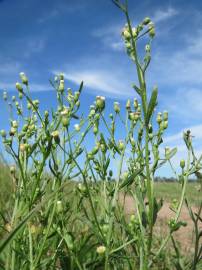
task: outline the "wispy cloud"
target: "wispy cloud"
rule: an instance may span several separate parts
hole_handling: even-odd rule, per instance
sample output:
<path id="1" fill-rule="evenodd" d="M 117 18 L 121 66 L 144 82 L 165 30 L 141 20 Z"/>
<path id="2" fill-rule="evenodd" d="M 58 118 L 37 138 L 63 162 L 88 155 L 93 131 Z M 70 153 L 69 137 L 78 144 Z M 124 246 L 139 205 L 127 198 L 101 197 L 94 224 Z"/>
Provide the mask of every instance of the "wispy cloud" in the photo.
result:
<path id="1" fill-rule="evenodd" d="M 70 71 L 64 72 L 64 75 L 67 80 L 69 80 L 78 85 L 83 81 L 84 81 L 84 85 L 91 90 L 98 91 L 101 93 L 105 94 L 110 97 L 115 96 L 119 97 L 120 98 L 124 98 L 129 97 L 131 93 L 126 91 L 122 91 L 124 90 L 127 83 L 125 80 L 121 80 L 120 77 L 116 71 L 112 73 L 106 70 L 99 69 L 95 70 L 87 70 L 84 68 L 83 70 L 77 71 Z M 56 74 L 60 73 L 56 71 L 55 74 Z"/>
<path id="2" fill-rule="evenodd" d="M 164 9 L 162 9 L 155 11 L 155 12 L 152 17 L 153 21 L 156 23 L 158 23 L 169 19 L 178 14 L 178 11 L 175 9 L 171 7 L 167 7 L 169 8 L 162 10 Z"/>

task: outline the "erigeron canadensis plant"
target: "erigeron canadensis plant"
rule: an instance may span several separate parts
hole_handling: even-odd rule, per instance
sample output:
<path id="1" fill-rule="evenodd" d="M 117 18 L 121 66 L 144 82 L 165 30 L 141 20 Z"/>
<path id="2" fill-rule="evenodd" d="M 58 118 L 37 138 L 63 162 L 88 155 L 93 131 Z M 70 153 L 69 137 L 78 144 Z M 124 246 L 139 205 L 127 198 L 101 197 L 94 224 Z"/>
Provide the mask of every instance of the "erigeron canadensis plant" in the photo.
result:
<path id="1" fill-rule="evenodd" d="M 128 13 L 127 2 L 123 4 L 117 0 L 112 1 L 125 13 L 127 23 L 122 31 L 127 53 L 136 66 L 138 83 L 133 85 L 136 95 L 135 100 L 128 100 L 123 110 L 118 102 L 114 102 L 113 112 L 107 117 L 105 113 L 106 98 L 98 95 L 85 118 L 80 112 L 80 97 L 83 86 L 82 82 L 77 92 L 67 89 L 64 74 L 58 74 L 51 83 L 56 92 L 57 104 L 57 110 L 41 112 L 39 100 L 33 100 L 30 93 L 29 81 L 25 73 L 20 73 L 21 82 L 16 82 L 19 97 L 12 96 L 11 101 L 5 91 L 2 96 L 8 104 L 10 115 L 10 129 L 8 133 L 2 129 L 1 134 L 6 151 L 13 157 L 13 163 L 10 167 L 13 189 L 10 211 L 3 216 L 3 229 L 6 235 L 0 245 L 0 264 L 2 268 L 7 270 L 22 269 L 125 269 L 159 269 L 159 261 L 171 238 L 176 254 L 170 266 L 164 265 L 164 269 L 170 267 L 180 269 L 196 269 L 201 257 L 199 222 L 202 206 L 195 216 L 187 200 L 186 202 L 195 227 L 195 249 L 193 261 L 189 262 L 182 260 L 180 252 L 172 234 L 186 223 L 180 219 L 180 214 L 186 194 L 186 185 L 190 175 L 200 173 L 201 165 L 201 158 L 197 159 L 192 146 L 192 139 L 190 131 L 185 132 L 184 138 L 188 151 L 188 159 L 180 162 L 181 171 L 179 175 L 174 171 L 182 189 L 180 201 L 174 201 L 171 207 L 175 214 L 174 218 L 169 221 L 169 232 L 167 237 L 161 241 L 160 246 L 156 245 L 154 230 L 158 217 L 158 213 L 163 204 L 162 200 L 158 201 L 154 195 L 154 177 L 157 170 L 167 162 L 172 166 L 172 158 L 177 150 L 166 147 L 164 156 L 160 156 L 160 148 L 162 144 L 164 132 L 168 127 L 168 111 L 156 113 L 158 90 L 154 86 L 150 98 L 147 89 L 146 74 L 151 58 L 151 47 L 155 32 L 154 23 L 147 17 L 137 27 L 132 26 Z M 125 198 L 129 195 L 134 198 L 135 204 L 133 214 L 128 218 L 125 213 Z M 143 36 L 146 40 L 145 55 L 141 62 L 136 45 Z M 117 125 L 122 125 L 125 129 L 125 135 L 122 139 L 117 136 Z M 114 173 L 112 163 L 116 159 L 120 164 Z M 88 139 L 94 137 L 94 146 L 90 148 L 88 144 Z M 122 118 L 124 109 L 126 119 Z M 120 201 L 121 194 L 124 200 Z M 12 117 L 18 115 L 17 119 Z"/>

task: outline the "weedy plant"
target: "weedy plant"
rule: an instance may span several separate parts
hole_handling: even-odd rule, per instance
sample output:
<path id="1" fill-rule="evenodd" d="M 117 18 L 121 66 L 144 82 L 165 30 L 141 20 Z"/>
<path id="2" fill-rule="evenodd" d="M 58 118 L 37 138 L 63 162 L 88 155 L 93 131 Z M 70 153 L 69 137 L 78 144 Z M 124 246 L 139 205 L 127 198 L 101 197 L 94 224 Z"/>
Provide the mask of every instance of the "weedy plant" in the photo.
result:
<path id="1" fill-rule="evenodd" d="M 188 155 L 187 161 L 180 160 L 181 173 L 174 172 L 181 187 L 181 198 L 171 206 L 176 216 L 168 222 L 169 233 L 158 246 L 154 232 L 159 211 L 163 204 L 162 200 L 158 201 L 154 195 L 154 177 L 157 170 L 167 162 L 173 167 L 171 161 L 177 150 L 166 148 L 164 157 L 159 156 L 164 133 L 168 126 L 168 112 L 156 113 L 158 90 L 155 86 L 150 97 L 147 92 L 146 75 L 151 59 L 151 49 L 152 41 L 155 36 L 155 27 L 150 18 L 146 18 L 137 26 L 133 28 L 128 12 L 127 2 L 122 3 L 118 0 L 113 0 L 114 4 L 124 13 L 127 22 L 122 32 L 127 53 L 136 67 L 138 83 L 133 85 L 137 98 L 127 101 L 125 111 L 125 120 L 118 101 L 114 103 L 113 111 L 109 116 L 105 116 L 105 97 L 97 96 L 95 102 L 91 107 L 87 117 L 79 116 L 80 98 L 83 82 L 77 92 L 65 88 L 64 75 L 58 74 L 51 83 L 56 92 L 58 106 L 56 110 L 41 112 L 39 101 L 31 98 L 28 78 L 24 73 L 20 73 L 21 83 L 16 82 L 19 98 L 13 96 L 10 103 L 6 91 L 3 96 L 11 111 L 10 126 L 9 132 L 2 130 L 1 133 L 6 151 L 13 159 L 13 163 L 10 167 L 10 177 L 12 181 L 12 192 L 9 210 L 1 213 L 1 234 L 3 238 L 0 244 L 0 267 L 5 270 L 24 269 L 36 270 L 41 269 L 125 269 L 138 269 L 142 270 L 153 269 L 196 269 L 200 262 L 202 254 L 200 243 L 201 232 L 200 228 L 202 204 L 199 208 L 198 213 L 194 213 L 186 199 L 186 203 L 195 229 L 195 251 L 191 260 L 184 259 L 172 234 L 187 224 L 179 218 L 186 195 L 186 187 L 189 176 L 200 172 L 202 157 L 197 158 L 192 147 L 192 137 L 190 131 L 183 133 Z M 129 217 L 125 214 L 126 196 L 132 196 L 135 202 L 133 214 Z M 146 42 L 144 58 L 140 59 L 136 44 L 143 38 Z M 167 266 L 166 250 L 169 239 L 172 243 L 174 252 Z M 118 141 L 117 125 L 122 125 L 125 129 L 125 137 Z M 114 159 L 120 163 L 116 173 L 110 169 Z M 87 147 L 89 138 L 95 141 L 93 149 Z M 18 115 L 18 119 L 13 119 L 13 115 Z M 27 108 L 23 107 L 26 102 Z"/>

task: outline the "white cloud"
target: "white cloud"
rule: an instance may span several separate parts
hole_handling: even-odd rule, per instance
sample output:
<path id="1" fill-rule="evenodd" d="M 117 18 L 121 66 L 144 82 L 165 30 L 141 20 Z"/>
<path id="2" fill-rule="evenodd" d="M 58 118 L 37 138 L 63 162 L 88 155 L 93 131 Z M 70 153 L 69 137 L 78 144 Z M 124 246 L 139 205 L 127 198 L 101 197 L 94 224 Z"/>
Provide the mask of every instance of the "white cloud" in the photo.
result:
<path id="1" fill-rule="evenodd" d="M 64 73 L 65 78 L 77 84 L 80 84 L 82 80 L 83 81 L 85 86 L 90 89 L 97 90 L 109 96 L 113 96 L 115 95 L 121 97 L 125 97 L 125 98 L 131 94 L 130 92 L 124 91 L 122 90 L 126 88 L 127 82 L 125 79 L 121 80 L 121 78 L 118 73 L 114 69 L 113 73 L 106 69 L 107 70 L 96 69 L 98 70 L 87 70 L 83 69 L 85 70 L 65 72 Z M 55 72 L 53 73 L 57 74 L 60 72 Z"/>
<path id="2" fill-rule="evenodd" d="M 164 10 L 157 10 L 152 17 L 153 21 L 156 23 L 158 23 L 169 19 L 178 14 L 178 11 L 175 9 L 171 7 L 168 8 Z"/>

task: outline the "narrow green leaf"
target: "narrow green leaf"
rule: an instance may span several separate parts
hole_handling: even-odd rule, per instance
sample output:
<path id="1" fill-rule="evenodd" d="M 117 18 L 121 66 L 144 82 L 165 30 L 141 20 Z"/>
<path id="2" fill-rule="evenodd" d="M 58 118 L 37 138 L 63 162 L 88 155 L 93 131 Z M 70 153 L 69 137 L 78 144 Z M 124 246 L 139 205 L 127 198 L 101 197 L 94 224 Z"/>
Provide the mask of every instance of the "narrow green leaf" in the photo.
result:
<path id="1" fill-rule="evenodd" d="M 126 186 L 128 186 L 132 184 L 134 182 L 135 178 L 136 177 L 142 172 L 142 168 L 141 168 L 137 170 L 130 176 L 120 185 L 120 189 L 121 189 Z"/>
<path id="2" fill-rule="evenodd" d="M 142 94 L 142 92 L 140 88 L 139 88 L 134 84 L 132 85 L 133 89 L 137 92 L 137 94 L 141 96 Z"/>
<path id="3" fill-rule="evenodd" d="M 158 89 L 156 86 L 153 90 L 150 101 L 149 102 L 147 113 L 146 118 L 146 123 L 144 124 L 148 125 L 152 115 L 154 111 L 155 106 L 156 108 L 157 102 Z"/>

